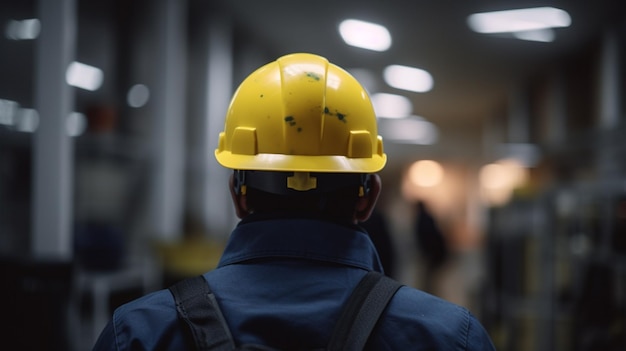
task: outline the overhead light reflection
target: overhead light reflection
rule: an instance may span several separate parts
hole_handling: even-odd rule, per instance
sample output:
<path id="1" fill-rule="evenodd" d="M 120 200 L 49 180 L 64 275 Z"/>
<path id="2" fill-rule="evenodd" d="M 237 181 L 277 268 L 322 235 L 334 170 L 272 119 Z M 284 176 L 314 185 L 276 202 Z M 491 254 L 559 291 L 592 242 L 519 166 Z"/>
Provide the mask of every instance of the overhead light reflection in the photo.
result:
<path id="1" fill-rule="evenodd" d="M 424 70 L 418 68 L 400 65 L 390 65 L 385 68 L 383 73 L 385 82 L 394 88 L 416 92 L 425 92 L 430 91 L 433 87 L 433 79 L 430 73 Z"/>
<path id="2" fill-rule="evenodd" d="M 81 113 L 77 112 L 72 112 L 68 117 L 66 126 L 68 135 L 72 137 L 76 137 L 82 135 L 85 131 L 87 127 L 87 120 L 85 115 Z"/>
<path id="3" fill-rule="evenodd" d="M 411 117 L 399 119 L 385 119 L 379 121 L 379 131 L 384 140 L 398 143 L 420 145 L 433 145 L 439 140 L 439 132 L 437 127 L 432 123 L 424 119 L 417 116 L 411 116 Z"/>
<path id="4" fill-rule="evenodd" d="M 37 111 L 33 109 L 21 108 L 17 114 L 17 118 L 16 122 L 14 126 L 15 130 L 22 132 L 35 132 L 39 124 L 39 115 Z"/>
<path id="5" fill-rule="evenodd" d="M 343 20 L 339 25 L 339 32 L 343 40 L 349 45 L 375 51 L 386 51 L 391 45 L 392 40 L 389 32 L 386 27 L 374 23 L 352 19 Z"/>
<path id="6" fill-rule="evenodd" d="M 541 30 L 524 31 L 511 33 L 516 38 L 522 40 L 542 42 L 551 42 L 555 40 L 555 34 L 554 30 L 550 29 L 539 29 Z"/>
<path id="7" fill-rule="evenodd" d="M 146 85 L 142 84 L 135 84 L 128 92 L 127 97 L 127 101 L 128 105 L 134 108 L 139 108 L 145 105 L 148 101 L 150 97 L 150 93 L 149 89 Z"/>
<path id="8" fill-rule="evenodd" d="M 68 67 L 66 73 L 66 81 L 69 85 L 91 91 L 97 90 L 102 85 L 103 79 L 103 73 L 101 69 L 92 66 L 77 62 L 72 62 Z"/>
<path id="9" fill-rule="evenodd" d="M 41 27 L 39 19 L 26 19 L 22 20 L 9 20 L 5 29 L 5 35 L 8 39 L 13 40 L 31 40 L 36 39 L 39 35 Z"/>
<path id="10" fill-rule="evenodd" d="M 411 102 L 407 97 L 400 95 L 384 93 L 377 93 L 372 95 L 371 100 L 377 117 L 388 118 L 401 118 L 409 116 L 413 110 L 413 106 Z"/>
<path id="11" fill-rule="evenodd" d="M 19 108 L 19 104 L 14 101 L 4 99 L 0 99 L 0 125 L 13 126 L 16 120 Z"/>
<path id="12" fill-rule="evenodd" d="M 516 32 L 536 30 L 551 28 L 568 27 L 571 23 L 571 17 L 566 11 L 551 7 L 539 7 L 533 8 L 476 13 L 469 16 L 467 20 L 471 29 L 479 33 L 497 33 Z"/>

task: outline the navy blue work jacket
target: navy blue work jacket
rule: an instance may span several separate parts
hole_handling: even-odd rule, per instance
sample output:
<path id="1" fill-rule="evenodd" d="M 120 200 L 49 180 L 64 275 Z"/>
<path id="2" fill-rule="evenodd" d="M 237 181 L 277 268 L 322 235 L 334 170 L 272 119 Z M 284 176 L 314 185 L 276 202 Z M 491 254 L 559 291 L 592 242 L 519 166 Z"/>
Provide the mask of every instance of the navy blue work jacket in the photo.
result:
<path id="1" fill-rule="evenodd" d="M 320 348 L 326 346 L 342 306 L 360 279 L 370 270 L 383 271 L 378 256 L 369 236 L 360 227 L 313 219 L 293 219 L 243 220 L 233 231 L 217 268 L 204 275 L 215 294 L 237 343 L 265 344 L 287 350 L 298 350 Z M 416 289 L 404 285 L 395 295 L 370 338 L 367 348 L 374 350 L 494 350 L 491 340 L 483 327 L 468 310 Z M 178 320 L 173 297 L 168 290 L 164 289 L 139 298 L 116 309 L 112 319 L 102 332 L 93 350 L 186 350 L 184 322 Z"/>

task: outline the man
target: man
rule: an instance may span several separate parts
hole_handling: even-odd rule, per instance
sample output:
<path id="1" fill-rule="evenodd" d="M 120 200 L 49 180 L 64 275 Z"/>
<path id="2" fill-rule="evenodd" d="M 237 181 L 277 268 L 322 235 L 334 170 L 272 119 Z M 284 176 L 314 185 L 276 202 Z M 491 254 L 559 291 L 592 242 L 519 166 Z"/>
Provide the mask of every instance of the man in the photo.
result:
<path id="1" fill-rule="evenodd" d="M 203 275 L 213 292 L 236 344 L 259 344 L 285 350 L 322 349 L 327 345 L 341 308 L 360 279 L 370 271 L 383 271 L 378 255 L 366 232 L 356 225 L 370 216 L 381 190 L 381 181 L 377 173 L 386 163 L 382 140 L 377 134 L 376 116 L 367 93 L 351 75 L 318 55 L 299 53 L 285 56 L 260 68 L 243 81 L 233 97 L 215 155 L 221 165 L 234 170 L 229 184 L 236 213 L 242 220 L 234 230 L 216 269 Z M 415 289 L 403 285 L 396 293 L 385 310 L 368 341 L 367 348 L 374 350 L 493 350 L 493 345 L 483 327 L 467 310 Z M 184 322 L 178 318 L 173 296 L 167 289 L 148 295 L 118 308 L 96 344 L 95 350 L 184 350 L 190 343 Z"/>

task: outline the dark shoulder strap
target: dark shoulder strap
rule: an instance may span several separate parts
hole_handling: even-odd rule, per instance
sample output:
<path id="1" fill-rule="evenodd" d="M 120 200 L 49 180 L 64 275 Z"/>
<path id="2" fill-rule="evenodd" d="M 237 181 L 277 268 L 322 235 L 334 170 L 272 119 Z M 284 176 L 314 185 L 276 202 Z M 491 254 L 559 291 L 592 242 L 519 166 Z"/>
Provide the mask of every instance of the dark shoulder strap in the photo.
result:
<path id="1" fill-rule="evenodd" d="M 381 273 L 371 271 L 364 276 L 352 293 L 343 309 L 333 332 L 328 348 L 329 351 L 349 350 L 358 351 L 363 350 L 371 333 L 382 313 L 393 296 L 402 284 L 388 277 Z"/>
<path id="2" fill-rule="evenodd" d="M 403 285 L 398 282 L 377 272 L 369 272 L 362 279 L 352 293 L 341 313 L 328 346 L 329 351 L 349 350 L 358 351 L 363 349 L 380 316 L 395 293 Z M 194 340 L 197 350 L 210 350 L 229 351 L 235 349 L 234 341 L 215 298 L 203 276 L 198 276 L 180 281 L 168 288 L 174 297 L 178 314 L 188 326 Z"/>
<path id="3" fill-rule="evenodd" d="M 169 289 L 174 297 L 178 314 L 187 324 L 192 334 L 197 350 L 208 350 L 229 351 L 234 349 L 235 345 L 229 329 L 218 305 L 215 296 L 210 290 L 208 284 L 202 275 L 182 280 L 169 287 Z"/>

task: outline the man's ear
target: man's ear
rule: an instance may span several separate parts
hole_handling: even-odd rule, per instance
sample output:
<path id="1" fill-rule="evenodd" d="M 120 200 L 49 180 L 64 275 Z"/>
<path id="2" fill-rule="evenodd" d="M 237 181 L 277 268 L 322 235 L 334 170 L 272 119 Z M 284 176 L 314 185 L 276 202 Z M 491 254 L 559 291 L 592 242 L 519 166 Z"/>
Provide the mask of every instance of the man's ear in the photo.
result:
<path id="1" fill-rule="evenodd" d="M 240 219 L 242 219 L 250 214 L 247 204 L 247 199 L 246 195 L 242 194 L 236 194 L 234 187 L 234 177 L 232 174 L 229 179 L 229 188 L 232 200 L 235 208 L 236 214 Z"/>
<path id="2" fill-rule="evenodd" d="M 382 188 L 382 182 L 380 176 L 377 174 L 371 174 L 370 177 L 370 190 L 365 196 L 358 198 L 357 202 L 355 206 L 355 211 L 354 220 L 357 222 L 363 222 L 367 220 L 370 216 L 374 209 Z"/>

